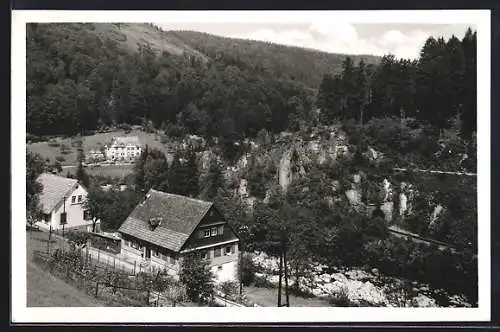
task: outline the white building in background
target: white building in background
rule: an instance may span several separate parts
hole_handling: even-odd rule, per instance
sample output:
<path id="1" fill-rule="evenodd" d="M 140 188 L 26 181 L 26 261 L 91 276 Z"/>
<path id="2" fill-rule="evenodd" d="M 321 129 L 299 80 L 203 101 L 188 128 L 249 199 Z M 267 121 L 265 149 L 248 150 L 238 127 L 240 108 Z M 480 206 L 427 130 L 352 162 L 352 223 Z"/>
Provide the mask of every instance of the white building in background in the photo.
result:
<path id="1" fill-rule="evenodd" d="M 84 231 L 92 231 L 93 226 L 93 222 L 91 217 L 84 207 L 84 203 L 88 194 L 87 189 L 80 184 L 76 179 L 67 178 L 48 173 L 43 173 L 36 180 L 42 184 L 43 188 L 39 198 L 43 214 L 43 220 L 37 223 L 40 228 L 50 229 L 57 230 L 62 229 L 64 223 L 65 229 L 78 229 Z M 100 232 L 100 221 L 97 221 L 95 231 Z"/>
<path id="2" fill-rule="evenodd" d="M 106 160 L 111 161 L 126 161 L 130 162 L 134 160 L 139 157 L 142 151 L 142 146 L 138 137 L 136 136 L 127 136 L 123 137 L 113 137 L 112 142 L 109 146 L 106 144 L 105 149 Z"/>

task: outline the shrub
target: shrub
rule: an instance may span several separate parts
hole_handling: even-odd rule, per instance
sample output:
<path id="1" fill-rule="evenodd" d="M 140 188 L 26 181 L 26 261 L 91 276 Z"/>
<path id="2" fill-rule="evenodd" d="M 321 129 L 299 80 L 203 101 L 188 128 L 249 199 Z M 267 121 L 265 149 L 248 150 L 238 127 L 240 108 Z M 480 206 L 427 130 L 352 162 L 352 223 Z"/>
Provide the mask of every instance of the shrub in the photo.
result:
<path id="1" fill-rule="evenodd" d="M 224 295 L 224 296 L 229 298 L 233 298 L 233 296 L 237 294 L 238 290 L 238 283 L 234 281 L 223 281 L 219 286 L 221 291 Z"/>
<path id="2" fill-rule="evenodd" d="M 254 279 L 254 283 L 255 287 L 269 288 L 273 288 L 274 286 L 272 283 L 265 278 L 260 276 L 255 276 Z"/>
<path id="3" fill-rule="evenodd" d="M 167 135 L 169 137 L 181 138 L 182 137 L 186 134 L 186 129 L 183 127 L 175 124 L 169 123 L 168 123 L 165 130 L 165 135 Z"/>
<path id="4" fill-rule="evenodd" d="M 70 147 L 67 145 L 63 143 L 58 147 L 60 148 L 60 152 L 65 155 L 70 153 L 71 151 Z"/>
<path id="5" fill-rule="evenodd" d="M 334 293 L 330 295 L 328 300 L 331 305 L 342 307 L 349 307 L 353 305 L 349 299 L 347 290 L 344 286 L 343 288 L 341 288 L 339 292 Z"/>
<path id="6" fill-rule="evenodd" d="M 59 155 L 55 157 L 56 161 L 60 163 L 64 162 L 65 160 L 66 162 L 66 158 L 64 156 L 60 155 Z"/>
<path id="7" fill-rule="evenodd" d="M 250 255 L 248 254 L 243 254 L 241 258 L 241 261 L 239 267 L 240 271 L 239 272 L 241 276 L 241 281 L 243 285 L 247 286 L 251 284 L 255 281 L 255 273 L 257 270 L 257 268 L 254 263 Z"/>
<path id="8" fill-rule="evenodd" d="M 44 139 L 42 137 L 32 134 L 27 133 L 26 138 L 27 143 L 29 143 L 42 142 Z"/>
<path id="9" fill-rule="evenodd" d="M 196 252 L 185 256 L 182 264 L 182 268 L 180 274 L 180 281 L 185 287 L 187 296 L 191 301 L 196 302 L 207 303 L 213 295 L 214 291 L 214 276 L 208 266 L 208 262 L 204 261 Z"/>
<path id="10" fill-rule="evenodd" d="M 167 135 L 161 135 L 160 140 L 161 143 L 164 144 L 168 144 L 169 140 L 170 141 Z"/>
<path id="11" fill-rule="evenodd" d="M 117 128 L 122 130 L 126 133 L 130 133 L 132 129 L 131 125 L 126 123 L 121 123 L 123 124 L 119 124 L 118 123 Z"/>
<path id="12" fill-rule="evenodd" d="M 60 145 L 60 143 L 55 139 L 51 139 L 48 141 L 48 145 L 51 147 L 59 147 Z"/>

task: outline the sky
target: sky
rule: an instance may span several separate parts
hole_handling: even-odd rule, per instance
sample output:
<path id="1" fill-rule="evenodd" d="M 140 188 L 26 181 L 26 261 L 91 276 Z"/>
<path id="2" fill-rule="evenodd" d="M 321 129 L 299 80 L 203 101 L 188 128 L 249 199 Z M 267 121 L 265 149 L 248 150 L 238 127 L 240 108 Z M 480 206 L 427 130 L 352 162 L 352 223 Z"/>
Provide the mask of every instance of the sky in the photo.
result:
<path id="1" fill-rule="evenodd" d="M 355 24 L 336 20 L 332 22 L 294 23 L 274 24 L 262 23 L 154 23 L 165 30 L 193 30 L 227 37 L 258 40 L 314 49 L 332 53 L 384 55 L 390 53 L 399 58 L 414 59 L 418 57 L 421 48 L 428 37 L 443 37 L 447 39 L 454 35 L 461 39 L 470 25 L 473 30 L 474 25 L 458 24 L 420 24 L 392 23 L 388 24 L 376 23 L 369 24 L 365 23 Z"/>

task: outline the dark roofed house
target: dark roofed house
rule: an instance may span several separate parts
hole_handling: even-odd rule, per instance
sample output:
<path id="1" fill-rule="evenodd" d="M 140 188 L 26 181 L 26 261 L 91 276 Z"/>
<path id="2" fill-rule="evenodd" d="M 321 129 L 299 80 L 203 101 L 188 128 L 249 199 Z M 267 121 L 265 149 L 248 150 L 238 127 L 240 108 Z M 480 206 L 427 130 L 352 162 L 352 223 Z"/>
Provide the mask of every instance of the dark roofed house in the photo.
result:
<path id="1" fill-rule="evenodd" d="M 151 189 L 147 194 L 145 199 L 137 205 L 118 230 L 122 237 L 121 254 L 124 259 L 145 263 L 152 269 L 163 269 L 173 275 L 177 275 L 180 270 L 183 254 L 194 251 L 199 251 L 202 255 L 207 260 L 218 281 L 237 280 L 238 252 L 238 246 L 239 240 L 236 232 L 232 229 L 213 203 L 178 195 L 161 192 Z"/>

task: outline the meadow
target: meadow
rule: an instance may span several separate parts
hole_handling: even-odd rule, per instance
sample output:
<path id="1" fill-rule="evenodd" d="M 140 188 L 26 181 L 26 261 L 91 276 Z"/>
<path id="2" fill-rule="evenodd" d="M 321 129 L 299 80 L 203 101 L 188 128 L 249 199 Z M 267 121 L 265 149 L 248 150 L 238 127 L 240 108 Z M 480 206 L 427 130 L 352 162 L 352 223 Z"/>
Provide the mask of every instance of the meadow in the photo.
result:
<path id="1" fill-rule="evenodd" d="M 64 166 L 75 166 L 77 162 L 77 154 L 76 143 L 77 137 L 56 137 L 46 141 L 31 143 L 27 143 L 27 149 L 32 152 L 37 153 L 44 157 L 49 159 L 50 163 L 55 162 L 58 156 L 65 158 L 60 164 Z M 104 133 L 99 133 L 82 137 L 83 148 L 85 153 L 91 150 L 98 150 L 102 148 L 107 144 L 111 143 L 113 136 L 137 136 L 143 146 L 148 146 L 168 153 L 169 149 L 167 142 L 162 143 L 162 135 L 155 133 L 149 133 L 139 130 L 132 130 L 128 133 L 123 130 L 116 130 Z"/>

